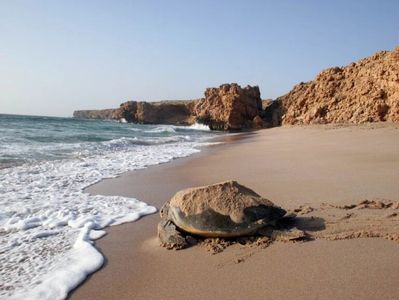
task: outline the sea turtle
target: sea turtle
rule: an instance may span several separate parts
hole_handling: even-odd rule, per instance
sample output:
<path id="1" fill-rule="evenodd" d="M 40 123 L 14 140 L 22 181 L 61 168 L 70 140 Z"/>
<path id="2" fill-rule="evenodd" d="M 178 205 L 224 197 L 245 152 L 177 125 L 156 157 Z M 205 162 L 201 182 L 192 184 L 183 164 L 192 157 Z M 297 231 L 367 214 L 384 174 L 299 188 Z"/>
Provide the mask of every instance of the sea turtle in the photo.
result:
<path id="1" fill-rule="evenodd" d="M 265 226 L 274 226 L 278 220 L 282 218 L 287 212 L 283 209 L 276 206 L 270 201 L 262 197 L 250 189 L 234 181 L 227 181 L 211 185 L 186 189 L 178 192 L 164 205 L 160 211 L 162 220 L 158 227 L 158 235 L 162 243 L 168 248 L 183 248 L 187 246 L 181 233 L 194 235 L 204 237 L 212 237 L 229 238 L 252 235 Z"/>

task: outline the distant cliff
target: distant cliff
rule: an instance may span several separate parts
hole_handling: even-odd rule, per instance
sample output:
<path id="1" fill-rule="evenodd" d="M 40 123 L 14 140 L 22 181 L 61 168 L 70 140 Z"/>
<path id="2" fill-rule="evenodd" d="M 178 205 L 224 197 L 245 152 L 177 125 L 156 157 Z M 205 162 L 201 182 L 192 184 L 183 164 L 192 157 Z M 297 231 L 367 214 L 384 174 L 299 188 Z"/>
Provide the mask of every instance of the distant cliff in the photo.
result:
<path id="1" fill-rule="evenodd" d="M 123 118 L 127 121 L 130 122 L 146 124 L 163 124 L 186 125 L 190 125 L 196 122 L 193 113 L 193 107 L 198 100 L 170 100 L 168 101 L 146 102 L 129 101 L 121 104 L 119 109 L 115 110 L 114 118 L 119 119 Z"/>
<path id="2" fill-rule="evenodd" d="M 192 112 L 195 100 L 171 100 L 167 101 L 148 102 L 140 101 L 128 101 L 121 104 L 119 108 L 98 110 L 79 110 L 74 112 L 73 116 L 77 118 L 100 119 L 113 119 L 117 120 L 124 119 L 128 122 L 147 124 L 172 124 L 189 125 L 195 122 Z"/>
<path id="3" fill-rule="evenodd" d="M 74 111 L 73 116 L 76 118 L 98 119 L 115 119 L 114 115 L 118 109 L 103 109 L 101 110 L 80 110 Z"/>

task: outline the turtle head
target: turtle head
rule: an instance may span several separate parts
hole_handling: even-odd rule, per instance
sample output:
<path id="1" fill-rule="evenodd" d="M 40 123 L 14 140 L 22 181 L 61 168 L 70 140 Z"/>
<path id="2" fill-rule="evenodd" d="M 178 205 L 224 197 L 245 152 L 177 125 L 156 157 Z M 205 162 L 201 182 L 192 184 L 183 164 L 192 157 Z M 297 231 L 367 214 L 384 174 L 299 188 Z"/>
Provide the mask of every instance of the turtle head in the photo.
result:
<path id="1" fill-rule="evenodd" d="M 167 201 L 161 208 L 159 213 L 162 220 L 163 219 L 168 219 L 169 207 L 169 201 Z"/>

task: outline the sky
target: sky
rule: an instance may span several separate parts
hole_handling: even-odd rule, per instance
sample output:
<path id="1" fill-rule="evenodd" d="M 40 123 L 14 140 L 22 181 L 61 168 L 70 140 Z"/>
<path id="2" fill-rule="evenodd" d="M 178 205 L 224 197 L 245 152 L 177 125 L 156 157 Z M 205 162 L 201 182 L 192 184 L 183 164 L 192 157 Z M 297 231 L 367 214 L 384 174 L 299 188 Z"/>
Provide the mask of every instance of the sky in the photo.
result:
<path id="1" fill-rule="evenodd" d="M 59 116 L 71 116 L 74 110 L 112 108 L 127 100 L 193 99 L 202 97 L 205 89 L 234 81 L 242 85 L 259 85 L 262 98 L 275 98 L 289 92 L 296 83 L 312 80 L 322 69 L 334 66 L 342 66 L 382 50 L 391 50 L 399 45 L 399 0 L 362 1 L 358 0 L 314 1 L 306 0 L 256 1 L 214 0 L 116 1 L 66 0 L 0 0 L 0 113 Z"/>

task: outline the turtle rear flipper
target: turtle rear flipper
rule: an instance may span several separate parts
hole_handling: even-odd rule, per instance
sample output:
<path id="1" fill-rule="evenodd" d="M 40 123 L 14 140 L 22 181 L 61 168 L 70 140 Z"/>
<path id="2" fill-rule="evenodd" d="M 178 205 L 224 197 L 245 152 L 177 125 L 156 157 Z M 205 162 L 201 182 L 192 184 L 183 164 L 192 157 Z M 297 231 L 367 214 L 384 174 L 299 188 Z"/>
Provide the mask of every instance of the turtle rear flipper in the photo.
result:
<path id="1" fill-rule="evenodd" d="M 307 238 L 307 235 L 305 231 L 300 230 L 295 227 L 293 227 L 289 229 L 279 229 L 275 227 L 271 226 L 266 226 L 260 229 L 256 232 L 260 235 L 265 236 L 272 239 L 272 240 L 279 241 L 290 241 L 303 240 Z"/>

